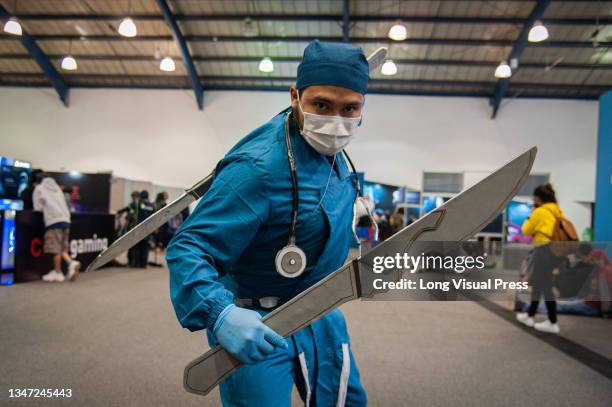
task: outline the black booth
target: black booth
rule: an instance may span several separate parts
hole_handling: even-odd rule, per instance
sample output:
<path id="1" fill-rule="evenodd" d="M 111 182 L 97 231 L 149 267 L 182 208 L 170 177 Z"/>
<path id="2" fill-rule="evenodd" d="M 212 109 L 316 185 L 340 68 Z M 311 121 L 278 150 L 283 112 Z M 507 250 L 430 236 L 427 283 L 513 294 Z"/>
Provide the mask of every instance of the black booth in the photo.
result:
<path id="1" fill-rule="evenodd" d="M 15 245 L 14 268 L 14 283 L 38 280 L 52 268 L 52 256 L 43 254 L 43 244 L 44 226 L 42 213 L 33 211 L 17 211 L 15 218 Z M 115 234 L 114 223 L 114 216 L 110 214 L 94 213 L 85 213 L 81 214 L 72 214 L 69 241 L 69 253 L 72 258 L 81 262 L 83 268 L 90 264 L 101 251 L 105 249 L 113 242 Z"/>
<path id="2" fill-rule="evenodd" d="M 28 168 L 15 167 L 12 162 L 7 163 L 6 157 L 2 157 L 2 168 L 0 178 L 0 285 L 38 280 L 52 268 L 52 256 L 43 254 L 44 228 L 43 214 L 32 210 L 28 206 L 28 198 L 31 206 L 31 186 L 32 170 Z M 93 174 L 70 172 L 54 172 L 48 174 L 53 177 L 64 191 L 72 211 L 69 241 L 69 253 L 72 258 L 81 262 L 83 268 L 87 267 L 101 251 L 107 248 L 115 240 L 115 216 L 109 213 L 111 173 Z"/>

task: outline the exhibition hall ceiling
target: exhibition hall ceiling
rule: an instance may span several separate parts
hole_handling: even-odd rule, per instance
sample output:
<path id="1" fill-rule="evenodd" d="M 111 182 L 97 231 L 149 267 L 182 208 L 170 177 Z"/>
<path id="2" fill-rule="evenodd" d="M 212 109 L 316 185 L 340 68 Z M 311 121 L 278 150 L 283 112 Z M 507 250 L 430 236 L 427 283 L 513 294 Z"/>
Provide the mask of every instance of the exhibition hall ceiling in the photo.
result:
<path id="1" fill-rule="evenodd" d="M 612 1 L 551 1 L 538 21 L 547 28 L 550 37 L 541 42 L 527 43 L 515 66 L 509 58 L 538 1 L 399 1 L 375 0 L 227 1 L 165 0 L 185 42 L 202 89 L 245 89 L 264 90 L 285 89 L 294 83 L 298 63 L 309 40 L 317 38 L 327 41 L 346 41 L 364 48 L 366 55 L 381 46 L 389 47 L 389 56 L 398 70 L 393 76 L 374 73 L 370 87 L 373 92 L 396 94 L 466 95 L 494 97 L 499 80 L 494 74 L 501 61 L 507 61 L 513 68 L 505 93 L 506 98 L 523 97 L 596 98 L 612 86 Z M 54 1 L 0 0 L 0 5 L 21 24 L 22 29 L 40 48 L 69 87 L 192 88 L 180 48 L 157 0 L 60 0 Z M 51 86 L 48 77 L 18 36 L 0 32 L 0 84 L 7 86 Z M 130 17 L 137 29 L 136 37 L 124 37 L 117 32 L 124 17 Z M 406 27 L 406 39 L 397 41 L 388 38 L 389 30 L 394 24 Z M 62 60 L 70 54 L 79 66 L 74 70 L 62 69 Z M 174 70 L 162 71 L 159 64 L 167 56 L 174 62 Z M 262 58 L 269 58 L 272 63 L 262 69 Z"/>

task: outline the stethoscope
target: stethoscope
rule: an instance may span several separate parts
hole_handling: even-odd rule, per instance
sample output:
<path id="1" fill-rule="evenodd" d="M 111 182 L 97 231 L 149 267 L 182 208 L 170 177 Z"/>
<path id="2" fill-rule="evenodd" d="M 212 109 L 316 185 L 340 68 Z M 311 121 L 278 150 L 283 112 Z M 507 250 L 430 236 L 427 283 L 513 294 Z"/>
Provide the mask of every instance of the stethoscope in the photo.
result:
<path id="1" fill-rule="evenodd" d="M 277 252 L 275 260 L 276 269 L 279 274 L 288 278 L 295 278 L 301 275 L 304 271 L 306 267 L 306 256 L 304 252 L 300 247 L 296 245 L 296 232 L 298 216 L 299 194 L 297 174 L 297 166 L 290 136 L 290 124 L 289 122 L 291 113 L 288 113 L 284 121 L 288 161 L 290 170 L 292 185 L 292 202 L 291 221 L 289 233 L 289 240 L 287 245 Z M 364 206 L 374 228 L 374 239 L 378 241 L 378 227 L 371 214 L 370 210 Z M 356 185 L 356 201 L 361 195 L 361 190 L 359 178 L 355 175 Z M 357 174 L 354 164 L 344 149 L 342 150 L 350 166 L 353 173 Z M 353 221 L 353 234 L 358 243 L 360 242 L 355 229 L 355 224 Z M 353 208 L 353 220 L 357 211 L 354 203 Z"/>

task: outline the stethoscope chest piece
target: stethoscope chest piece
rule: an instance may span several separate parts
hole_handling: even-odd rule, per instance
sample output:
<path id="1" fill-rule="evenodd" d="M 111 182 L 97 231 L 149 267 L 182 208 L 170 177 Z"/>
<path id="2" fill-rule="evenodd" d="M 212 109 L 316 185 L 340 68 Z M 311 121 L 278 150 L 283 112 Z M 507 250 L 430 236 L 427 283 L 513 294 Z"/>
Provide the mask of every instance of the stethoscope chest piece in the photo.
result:
<path id="1" fill-rule="evenodd" d="M 304 252 L 297 246 L 293 244 L 289 244 L 277 252 L 275 263 L 277 272 L 283 276 L 289 278 L 294 278 L 299 276 L 304 272 L 306 265 L 306 257 Z"/>

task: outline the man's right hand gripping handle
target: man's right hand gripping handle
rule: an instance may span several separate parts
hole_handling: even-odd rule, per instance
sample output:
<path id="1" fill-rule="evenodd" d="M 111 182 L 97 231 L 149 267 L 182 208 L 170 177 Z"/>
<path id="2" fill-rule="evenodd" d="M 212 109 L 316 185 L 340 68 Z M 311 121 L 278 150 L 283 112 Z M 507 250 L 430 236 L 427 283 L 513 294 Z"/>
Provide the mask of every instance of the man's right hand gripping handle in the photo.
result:
<path id="1" fill-rule="evenodd" d="M 234 304 L 230 304 L 220 313 L 214 326 L 213 333 L 216 338 L 222 347 L 239 360 L 246 364 L 252 364 L 263 360 L 274 351 L 278 349 L 287 349 L 288 347 L 286 340 L 262 322 L 260 314 L 254 311 L 238 307 Z"/>

